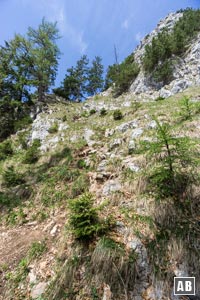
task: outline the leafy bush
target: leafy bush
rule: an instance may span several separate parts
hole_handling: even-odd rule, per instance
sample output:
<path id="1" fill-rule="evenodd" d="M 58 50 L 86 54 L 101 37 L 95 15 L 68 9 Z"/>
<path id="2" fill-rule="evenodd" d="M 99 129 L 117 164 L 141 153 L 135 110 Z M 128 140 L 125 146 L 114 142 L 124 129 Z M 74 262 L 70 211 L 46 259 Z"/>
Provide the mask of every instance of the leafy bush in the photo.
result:
<path id="1" fill-rule="evenodd" d="M 171 60 L 168 60 L 164 62 L 156 67 L 153 73 L 153 79 L 157 82 L 163 82 L 165 84 L 169 84 L 173 79 L 173 65 Z"/>
<path id="2" fill-rule="evenodd" d="M 59 132 L 58 131 L 58 124 L 56 121 L 48 130 L 48 132 L 52 134 L 53 133 Z"/>
<path id="3" fill-rule="evenodd" d="M 113 114 L 113 119 L 116 120 L 120 120 L 124 117 L 123 116 L 122 112 L 118 109 L 114 111 Z"/>
<path id="4" fill-rule="evenodd" d="M 4 183 L 5 183 L 7 187 L 15 186 L 21 184 L 25 182 L 23 174 L 21 174 L 15 171 L 13 166 L 9 166 L 3 173 L 3 177 Z"/>
<path id="5" fill-rule="evenodd" d="M 3 160 L 5 160 L 7 157 L 12 155 L 13 153 L 13 151 L 11 141 L 7 140 L 3 142 L 0 145 L 0 161 Z"/>
<path id="6" fill-rule="evenodd" d="M 73 233 L 77 239 L 82 240 L 90 240 L 94 238 L 96 236 L 105 232 L 109 228 L 109 224 L 106 222 L 101 221 L 98 216 L 98 213 L 101 209 L 101 207 L 93 207 L 94 200 L 91 194 L 87 193 L 80 196 L 80 197 L 69 201 L 70 214 L 69 219 L 69 223 L 71 227 Z"/>
<path id="7" fill-rule="evenodd" d="M 67 116 L 65 114 L 62 119 L 63 122 L 66 122 L 67 120 Z"/>
<path id="8" fill-rule="evenodd" d="M 39 148 L 41 144 L 40 145 L 40 140 L 36 139 L 35 139 L 32 144 L 28 149 L 25 154 L 25 156 L 23 162 L 27 164 L 31 164 L 37 162 L 39 158 L 39 151 L 38 147 Z"/>
<path id="9" fill-rule="evenodd" d="M 14 195 L 2 192 L 0 192 L 0 207 L 1 205 L 4 206 L 12 207 L 16 205 L 20 202 L 20 199 Z"/>
<path id="10" fill-rule="evenodd" d="M 90 115 L 92 115 L 96 113 L 96 110 L 95 109 L 91 109 L 90 111 Z"/>
<path id="11" fill-rule="evenodd" d="M 107 113 L 106 109 L 104 108 L 103 107 L 100 111 L 100 116 L 105 116 Z"/>

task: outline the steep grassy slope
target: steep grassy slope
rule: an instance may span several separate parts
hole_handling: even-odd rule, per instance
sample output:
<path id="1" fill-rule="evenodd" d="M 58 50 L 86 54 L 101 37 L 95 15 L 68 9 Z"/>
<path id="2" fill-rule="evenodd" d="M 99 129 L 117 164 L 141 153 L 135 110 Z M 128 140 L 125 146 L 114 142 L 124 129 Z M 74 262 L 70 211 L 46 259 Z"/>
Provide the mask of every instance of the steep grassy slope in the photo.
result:
<path id="1" fill-rule="evenodd" d="M 47 103 L 42 112 L 30 127 L 10 137 L 14 153 L 0 161 L 1 180 L 0 209 L 0 299 L 87 300 L 108 299 L 162 299 L 172 299 L 173 276 L 180 274 L 195 276 L 200 280 L 199 267 L 200 228 L 199 185 L 198 177 L 199 171 L 200 105 L 200 88 L 196 86 L 165 100 L 139 102 L 129 94 L 113 99 L 108 96 L 97 96 L 81 104 Z M 151 182 L 151 175 L 163 159 L 161 151 L 159 156 L 148 156 L 149 145 L 158 140 L 158 126 L 154 118 L 161 124 L 167 123 L 170 127 L 171 136 L 178 140 L 182 137 L 188 137 L 193 146 L 189 147 L 189 140 L 185 146 L 185 154 L 189 150 L 190 161 L 185 161 L 181 166 L 176 160 L 174 167 L 181 179 L 179 187 L 172 192 L 161 196 L 158 192 L 159 182 Z M 73 213 L 68 204 L 70 198 L 75 200 L 89 192 L 93 195 L 94 207 L 103 206 L 97 212 L 100 222 L 108 221 L 106 231 L 96 231 L 89 240 L 81 241 L 76 239 L 69 224 L 69 220 Z M 26 160 L 30 145 L 39 133 L 42 144 L 34 148 L 28 157 L 36 157 L 34 162 Z M 122 113 L 121 120 L 114 120 L 113 113 L 118 108 Z M 188 96 L 190 100 L 186 103 L 183 96 Z"/>

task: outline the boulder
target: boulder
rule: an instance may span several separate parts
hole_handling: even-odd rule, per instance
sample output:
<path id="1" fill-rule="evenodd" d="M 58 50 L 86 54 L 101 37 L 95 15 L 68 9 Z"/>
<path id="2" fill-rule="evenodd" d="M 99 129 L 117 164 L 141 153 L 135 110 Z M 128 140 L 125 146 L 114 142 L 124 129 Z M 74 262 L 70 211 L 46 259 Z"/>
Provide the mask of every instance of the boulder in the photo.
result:
<path id="1" fill-rule="evenodd" d="M 117 180 L 110 180 L 106 182 L 103 188 L 102 194 L 105 195 L 109 195 L 113 193 L 121 190 L 121 183 Z"/>

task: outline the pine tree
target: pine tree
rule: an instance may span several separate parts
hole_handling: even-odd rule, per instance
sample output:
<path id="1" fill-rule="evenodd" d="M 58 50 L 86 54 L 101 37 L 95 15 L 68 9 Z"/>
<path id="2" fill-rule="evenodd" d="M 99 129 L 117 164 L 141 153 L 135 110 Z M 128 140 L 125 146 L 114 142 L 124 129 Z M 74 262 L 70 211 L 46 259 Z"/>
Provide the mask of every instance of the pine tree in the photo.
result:
<path id="1" fill-rule="evenodd" d="M 30 88 L 35 86 L 38 90 L 38 96 L 39 100 L 43 100 L 45 94 L 50 86 L 54 84 L 58 63 L 59 50 L 55 43 L 55 41 L 59 38 L 58 34 L 58 30 L 55 23 L 46 22 L 44 18 L 42 21 L 37 30 L 29 27 L 28 31 L 27 38 L 17 34 L 11 41 L 5 42 L 5 46 L 0 46 L 0 97 L 6 96 L 12 99 L 21 101 L 25 99 L 30 99 Z"/>
<path id="2" fill-rule="evenodd" d="M 20 101 L 30 98 L 29 88 L 30 82 L 30 52 L 31 46 L 28 40 L 20 35 L 16 35 L 10 42 L 5 42 L 5 47 L 1 46 L 0 51 L 0 96 L 2 97 L 6 96 L 12 99 Z"/>
<path id="3" fill-rule="evenodd" d="M 102 63 L 101 64 L 102 60 L 101 57 L 97 56 L 96 56 L 94 60 L 92 61 L 92 65 L 88 72 L 88 80 L 87 91 L 88 95 L 92 95 L 92 96 L 102 91 L 104 79 L 103 81 L 103 68 L 104 70 Z"/>
<path id="4" fill-rule="evenodd" d="M 54 84 L 55 79 L 58 65 L 58 60 L 60 52 L 56 44 L 56 41 L 59 37 L 59 32 L 57 28 L 55 23 L 48 22 L 43 18 L 42 22 L 39 26 L 37 30 L 30 27 L 28 29 L 28 37 L 32 45 L 31 52 L 31 57 L 29 62 L 31 66 L 31 70 L 32 84 L 37 88 L 38 92 L 38 100 L 41 101 L 44 99 L 45 94 L 48 90 L 50 86 Z"/>
<path id="5" fill-rule="evenodd" d="M 187 187 L 189 183 L 192 179 L 192 174 L 188 174 L 187 168 L 193 164 L 194 158 L 194 151 L 193 146 L 189 138 L 185 137 L 176 137 L 172 135 L 169 124 L 160 124 L 158 120 L 155 117 L 154 119 L 157 125 L 156 134 L 156 141 L 150 143 L 146 142 L 146 146 L 148 150 L 149 157 L 153 162 L 155 166 L 151 166 L 150 182 L 157 191 L 160 198 L 170 196 L 176 196 L 184 191 Z"/>
<path id="6" fill-rule="evenodd" d="M 64 80 L 59 88 L 54 89 L 54 93 L 67 99 L 73 101 L 80 101 L 84 98 L 87 91 L 88 71 L 88 67 L 89 61 L 86 55 L 83 55 L 77 62 L 75 67 L 70 67 L 72 68 L 67 69 L 67 73 L 65 76 Z"/>

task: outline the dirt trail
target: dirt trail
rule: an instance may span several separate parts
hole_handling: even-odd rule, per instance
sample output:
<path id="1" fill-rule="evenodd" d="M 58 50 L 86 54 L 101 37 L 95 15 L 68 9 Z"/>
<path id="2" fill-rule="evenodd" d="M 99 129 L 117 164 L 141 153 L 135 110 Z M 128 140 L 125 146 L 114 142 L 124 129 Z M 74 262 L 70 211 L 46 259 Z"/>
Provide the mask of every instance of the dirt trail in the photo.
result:
<path id="1" fill-rule="evenodd" d="M 1 269 L 5 268 L 11 271 L 19 262 L 26 254 L 31 245 L 35 241 L 39 241 L 44 239 L 44 232 L 37 227 L 35 230 L 34 227 L 22 226 L 18 228 L 1 230 L 0 235 L 0 300 L 5 284 L 5 280 L 2 273 L 3 273 Z"/>

